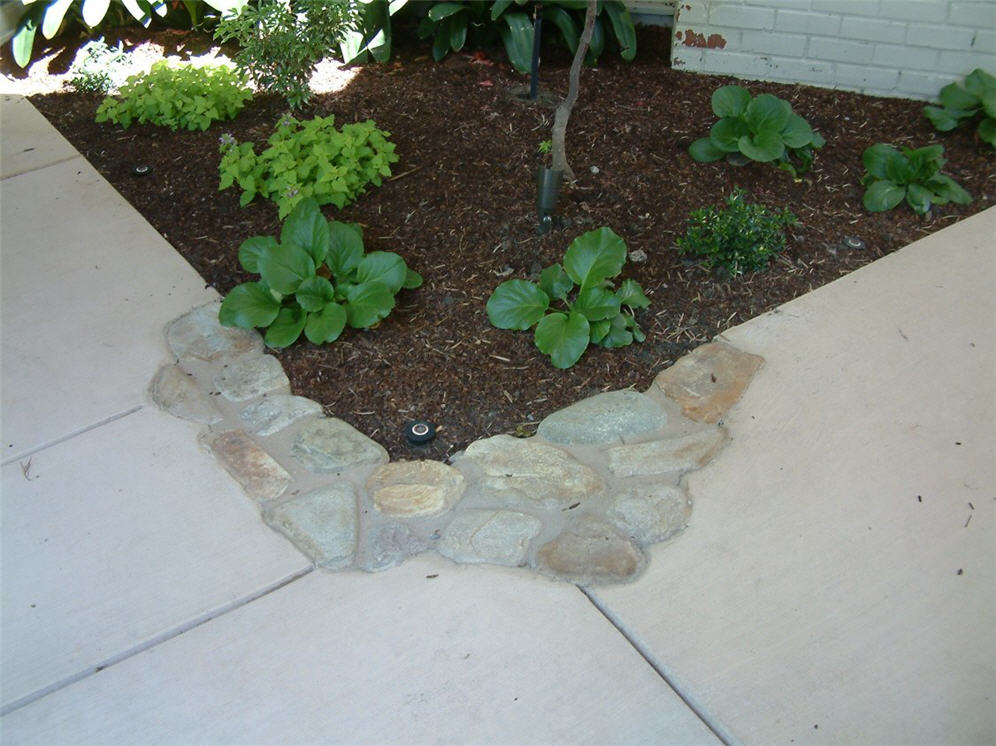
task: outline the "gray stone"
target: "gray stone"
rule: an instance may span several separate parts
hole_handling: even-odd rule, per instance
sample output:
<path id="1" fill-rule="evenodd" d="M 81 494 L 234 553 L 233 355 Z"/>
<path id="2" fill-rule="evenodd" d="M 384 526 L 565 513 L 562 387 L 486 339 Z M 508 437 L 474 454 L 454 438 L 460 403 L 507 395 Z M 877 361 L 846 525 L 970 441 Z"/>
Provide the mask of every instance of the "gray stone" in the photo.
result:
<path id="1" fill-rule="evenodd" d="M 150 385 L 150 394 L 156 405 L 173 416 L 196 422 L 210 425 L 219 422 L 222 418 L 221 412 L 209 395 L 200 388 L 192 376 L 176 365 L 169 365 L 161 368 Z"/>
<path id="2" fill-rule="evenodd" d="M 367 480 L 366 487 L 372 498 L 376 509 L 383 514 L 395 516 L 423 516 L 439 514 L 448 510 L 462 497 L 465 486 L 464 476 L 457 469 L 435 461 L 406 462 L 402 461 L 384 465 L 375 470 Z"/>
<path id="3" fill-rule="evenodd" d="M 255 434 L 266 436 L 278 432 L 302 417 L 320 415 L 323 411 L 321 405 L 314 401 L 303 397 L 286 394 L 275 394 L 266 397 L 242 411 L 239 415 Z"/>
<path id="4" fill-rule="evenodd" d="M 232 363 L 214 378 L 214 385 L 223 396 L 230 401 L 237 402 L 248 400 L 267 393 L 280 390 L 287 391 L 289 387 L 289 381 L 277 359 L 269 354 Z"/>
<path id="5" fill-rule="evenodd" d="M 763 363 L 763 358 L 738 350 L 725 342 L 717 341 L 700 346 L 663 371 L 656 377 L 652 387 L 680 404 L 686 417 L 700 422 L 715 423 L 740 398 L 753 376 Z"/>
<path id="6" fill-rule="evenodd" d="M 261 337 L 256 331 L 221 326 L 218 320 L 219 303 L 211 303 L 194 309 L 170 323 L 166 329 L 167 342 L 174 355 L 179 359 L 194 358 L 210 362 L 215 362 L 224 359 L 232 359 L 243 355 L 258 354 L 263 351 L 263 342 Z"/>
<path id="7" fill-rule="evenodd" d="M 480 482 L 481 486 L 500 495 L 511 493 L 526 500 L 540 503 L 548 501 L 572 502 L 595 493 L 603 488 L 603 483 L 597 472 L 589 466 L 578 461 L 565 451 L 533 438 L 521 439 L 506 435 L 499 435 L 473 442 L 465 451 L 463 457 L 475 464 L 486 474 Z"/>
<path id="8" fill-rule="evenodd" d="M 659 430 L 667 426 L 667 415 L 660 403 L 638 392 L 630 390 L 622 390 L 599 394 L 558 411 L 545 418 L 538 427 L 537 434 L 550 442 L 565 445 L 597 445 L 623 442 L 630 438 Z"/>
<path id="9" fill-rule="evenodd" d="M 429 545 L 421 539 L 407 526 L 403 524 L 393 523 L 381 527 L 368 534 L 368 545 L 359 565 L 365 570 L 382 570 L 399 564 L 408 558 L 427 550 Z"/>
<path id="10" fill-rule="evenodd" d="M 511 566 L 524 564 L 530 542 L 541 532 L 543 524 L 537 517 L 514 511 L 470 510 L 459 513 L 445 529 L 436 549 L 440 554 L 457 562 L 472 563 L 480 562 Z"/>
<path id="11" fill-rule="evenodd" d="M 345 422 L 336 418 L 324 418 L 305 424 L 298 433 L 292 446 L 292 456 L 307 469 L 315 473 L 338 473 L 354 467 L 385 464 L 390 459 L 384 448 Z"/>
<path id="12" fill-rule="evenodd" d="M 555 539 L 539 548 L 537 555 L 540 568 L 560 578 L 583 585 L 629 580 L 636 576 L 645 564 L 645 559 L 638 546 L 618 532 L 614 526 L 594 516 L 582 516 L 570 527 L 566 529 Z"/>
<path id="13" fill-rule="evenodd" d="M 264 518 L 269 525 L 285 535 L 316 564 L 333 569 L 352 565 L 357 543 L 357 509 L 355 492 L 348 483 L 340 481 L 274 507 L 264 513 Z"/>
<path id="14" fill-rule="evenodd" d="M 681 437 L 671 438 L 630 445 L 617 446 L 608 450 L 609 469 L 613 476 L 624 477 L 662 474 L 672 472 L 682 472 L 699 468 L 707 463 L 715 455 L 725 442 L 726 434 L 720 426 L 702 429 Z"/>
<path id="15" fill-rule="evenodd" d="M 644 545 L 665 540 L 684 528 L 687 524 L 692 512 L 692 503 L 685 491 L 679 487 L 670 485 L 647 485 L 640 488 L 632 489 L 616 497 L 607 515 L 621 528 L 637 541 Z"/>
<path id="16" fill-rule="evenodd" d="M 292 481 L 291 475 L 243 431 L 227 431 L 217 434 L 210 433 L 201 437 L 226 469 L 239 483 L 250 497 L 257 501 L 271 500 L 280 496 Z"/>

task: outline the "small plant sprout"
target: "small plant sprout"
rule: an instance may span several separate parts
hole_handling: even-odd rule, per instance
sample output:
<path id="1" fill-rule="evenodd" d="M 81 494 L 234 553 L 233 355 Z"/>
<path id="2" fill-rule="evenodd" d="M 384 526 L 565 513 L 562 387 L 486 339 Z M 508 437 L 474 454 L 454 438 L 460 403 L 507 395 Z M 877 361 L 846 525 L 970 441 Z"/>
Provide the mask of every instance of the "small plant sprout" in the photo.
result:
<path id="1" fill-rule="evenodd" d="M 577 362 L 591 343 L 608 348 L 617 348 L 644 341 L 645 335 L 634 317 L 634 309 L 646 308 L 650 303 L 639 284 L 631 279 L 624 279 L 615 290 L 612 280 L 621 273 L 627 254 L 626 243 L 607 226 L 578 236 L 568 247 L 562 263 L 553 264 L 542 271 L 539 284 L 519 279 L 509 280 L 498 285 L 486 304 L 488 319 L 498 329 L 527 330 L 535 325 L 534 342 L 540 351 L 549 356 L 554 367 L 568 369 Z"/>
<path id="2" fill-rule="evenodd" d="M 265 328 L 265 343 L 272 347 L 288 347 L 302 334 L 315 345 L 335 341 L 347 326 L 360 329 L 370 328 L 388 316 L 394 307 L 396 294 L 403 289 L 418 288 L 422 283 L 422 277 L 409 268 L 398 254 L 380 251 L 365 254 L 360 226 L 324 219 L 315 200 L 308 198 L 300 201 L 285 221 L 279 237 L 258 236 L 247 239 L 238 250 L 239 262 L 246 271 L 260 274 L 260 280 L 237 285 L 223 300 L 219 313 L 221 325 L 245 328 Z"/>
<path id="3" fill-rule="evenodd" d="M 996 77 L 981 69 L 976 69 L 965 78 L 963 84 L 951 83 L 942 88 L 939 95 L 941 106 L 926 106 L 923 112 L 937 130 L 944 132 L 952 130 L 964 122 L 970 122 L 978 118 L 977 136 L 996 149 Z"/>
<path id="4" fill-rule="evenodd" d="M 791 173 L 794 177 L 807 171 L 812 164 L 814 150 L 821 148 L 826 142 L 802 117 L 795 113 L 788 102 L 768 93 L 753 97 L 743 86 L 729 85 L 718 88 L 711 97 L 712 110 L 719 119 L 711 128 L 709 136 L 695 141 L 688 150 L 694 161 L 711 162 L 726 158 L 729 162 L 740 165 L 747 161 L 770 162 Z"/>
<path id="5" fill-rule="evenodd" d="M 943 155 L 943 146 L 935 145 L 914 149 L 903 147 L 899 150 L 890 145 L 879 143 L 866 149 L 863 154 L 863 160 L 866 171 L 862 181 L 866 188 L 863 198 L 864 207 L 871 212 L 881 212 L 890 210 L 905 200 L 917 215 L 925 215 L 931 208 L 932 204 L 943 205 L 950 201 L 959 204 L 969 204 L 972 200 L 971 195 L 950 177 L 940 172 L 945 162 Z"/>

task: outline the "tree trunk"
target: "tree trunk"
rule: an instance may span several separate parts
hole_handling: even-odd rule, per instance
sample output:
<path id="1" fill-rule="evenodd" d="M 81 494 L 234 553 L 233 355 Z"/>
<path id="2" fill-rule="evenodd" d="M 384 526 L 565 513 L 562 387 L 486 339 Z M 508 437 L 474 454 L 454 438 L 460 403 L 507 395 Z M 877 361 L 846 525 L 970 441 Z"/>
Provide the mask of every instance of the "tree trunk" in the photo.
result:
<path id="1" fill-rule="evenodd" d="M 566 98 L 562 100 L 556 109 L 551 140 L 552 169 L 563 171 L 567 181 L 575 181 L 575 176 L 566 159 L 565 145 L 567 124 L 578 97 L 581 66 L 589 48 L 597 12 L 597 0 L 588 0 L 587 4 L 584 28 L 569 72 L 569 89 Z"/>

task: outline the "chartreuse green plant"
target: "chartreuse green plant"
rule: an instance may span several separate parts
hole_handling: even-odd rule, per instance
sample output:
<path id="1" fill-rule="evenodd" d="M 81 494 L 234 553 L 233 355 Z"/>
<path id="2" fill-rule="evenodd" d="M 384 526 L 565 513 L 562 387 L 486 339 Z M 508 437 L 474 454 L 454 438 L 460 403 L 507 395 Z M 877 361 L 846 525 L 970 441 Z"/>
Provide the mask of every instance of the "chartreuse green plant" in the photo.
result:
<path id="1" fill-rule="evenodd" d="M 309 198 L 299 202 L 282 226 L 280 237 L 258 236 L 247 239 L 238 250 L 239 261 L 246 271 L 260 274 L 260 280 L 237 285 L 222 301 L 218 318 L 223 325 L 245 328 L 266 328 L 264 340 L 270 347 L 288 347 L 303 334 L 314 344 L 334 342 L 347 326 L 363 329 L 372 327 L 391 313 L 398 291 L 420 287 L 423 279 L 396 253 L 379 251 L 365 254 L 361 228 L 354 224 L 325 220 L 315 200 Z"/>
<path id="2" fill-rule="evenodd" d="M 287 115 L 281 119 L 265 150 L 257 156 L 253 143 L 239 143 L 229 135 L 221 136 L 220 191 L 237 184 L 243 191 L 239 204 L 246 206 L 258 195 L 276 201 L 281 219 L 289 214 L 296 204 L 305 198 L 314 198 L 320 205 L 333 204 L 340 209 L 355 200 L 369 185 L 380 186 L 383 178 L 391 175 L 390 164 L 398 161 L 394 144 L 388 141 L 389 133 L 378 129 L 373 121 L 347 124 L 340 129 L 335 128 L 333 115 L 301 121 Z"/>
<path id="3" fill-rule="evenodd" d="M 972 196 L 950 177 L 940 172 L 945 162 L 943 158 L 943 146 L 935 145 L 914 149 L 903 147 L 900 151 L 890 145 L 879 143 L 866 149 L 862 155 L 866 172 L 861 183 L 867 187 L 863 197 L 864 208 L 872 212 L 882 212 L 894 208 L 904 200 L 919 215 L 927 214 L 933 204 L 943 205 L 950 201 L 959 204 L 967 204 L 972 201 Z"/>
<path id="4" fill-rule="evenodd" d="M 976 69 L 965 78 L 963 85 L 953 82 L 943 87 L 939 94 L 941 106 L 926 106 L 923 112 L 937 130 L 947 132 L 966 122 L 979 118 L 977 133 L 979 138 L 996 148 L 996 77 L 981 69 Z"/>
<path id="5" fill-rule="evenodd" d="M 626 278 L 615 290 L 612 282 L 621 272 L 627 256 L 626 242 L 609 228 L 603 227 L 578 236 L 568 247 L 562 263 L 553 264 L 542 271 L 539 284 L 519 279 L 508 280 L 497 287 L 487 302 L 486 311 L 491 324 L 501 329 L 526 330 L 535 325 L 534 340 L 538 349 L 549 357 L 556 368 L 569 369 L 580 359 L 590 343 L 609 348 L 617 348 L 644 341 L 645 335 L 634 318 L 633 309 L 644 308 L 651 303 L 637 282 Z"/>
<path id="6" fill-rule="evenodd" d="M 732 276 L 766 268 L 771 258 L 786 246 L 786 229 L 798 221 L 789 210 L 773 211 L 761 204 L 746 201 L 747 191 L 737 188 L 725 201 L 726 208 L 707 207 L 690 212 L 686 234 L 676 241 L 679 252 L 694 254 L 702 258 L 707 269 L 722 268 Z"/>
<path id="7" fill-rule="evenodd" d="M 233 69 L 224 65 L 198 66 L 187 64 L 171 65 L 166 59 L 153 64 L 149 73 L 130 76 L 120 89 L 118 97 L 108 96 L 97 109 L 96 122 L 112 122 L 127 128 L 134 122 L 166 126 L 172 129 L 205 130 L 216 120 L 230 119 L 238 113 L 252 94 L 241 75 Z"/>
<path id="8" fill-rule="evenodd" d="M 805 172 L 811 167 L 814 151 L 825 144 L 824 138 L 812 129 L 806 120 L 794 112 L 788 102 L 771 94 L 764 94 L 754 97 L 743 87 L 735 85 L 719 87 L 711 96 L 712 110 L 719 119 L 711 128 L 709 136 L 694 141 L 688 151 L 697 162 L 712 162 L 726 158 L 729 162 L 740 165 L 747 160 L 772 163 L 796 176 Z"/>

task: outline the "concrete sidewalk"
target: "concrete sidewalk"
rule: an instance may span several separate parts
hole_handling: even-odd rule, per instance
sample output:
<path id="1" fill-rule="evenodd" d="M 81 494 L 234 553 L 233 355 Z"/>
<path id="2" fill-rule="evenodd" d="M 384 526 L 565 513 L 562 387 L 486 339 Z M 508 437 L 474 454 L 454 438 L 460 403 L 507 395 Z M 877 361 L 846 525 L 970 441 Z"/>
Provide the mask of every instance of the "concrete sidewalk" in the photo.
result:
<path id="1" fill-rule="evenodd" d="M 24 99 L 1 96 L 0 209 L 2 400 L 2 646 L 0 738 L 10 744 L 555 743 L 629 744 L 768 743 L 984 744 L 996 741 L 996 451 L 996 305 L 996 208 L 961 222 L 723 335 L 728 342 L 767 361 L 725 421 L 733 442 L 688 484 L 696 502 L 691 524 L 677 540 L 653 548 L 650 569 L 634 584 L 584 591 L 512 568 L 463 566 L 426 554 L 380 574 L 323 572 L 260 521 L 256 507 L 197 441 L 198 427 L 160 412 L 147 397 L 148 383 L 167 357 L 162 328 L 172 319 L 215 297 L 187 264 Z"/>

